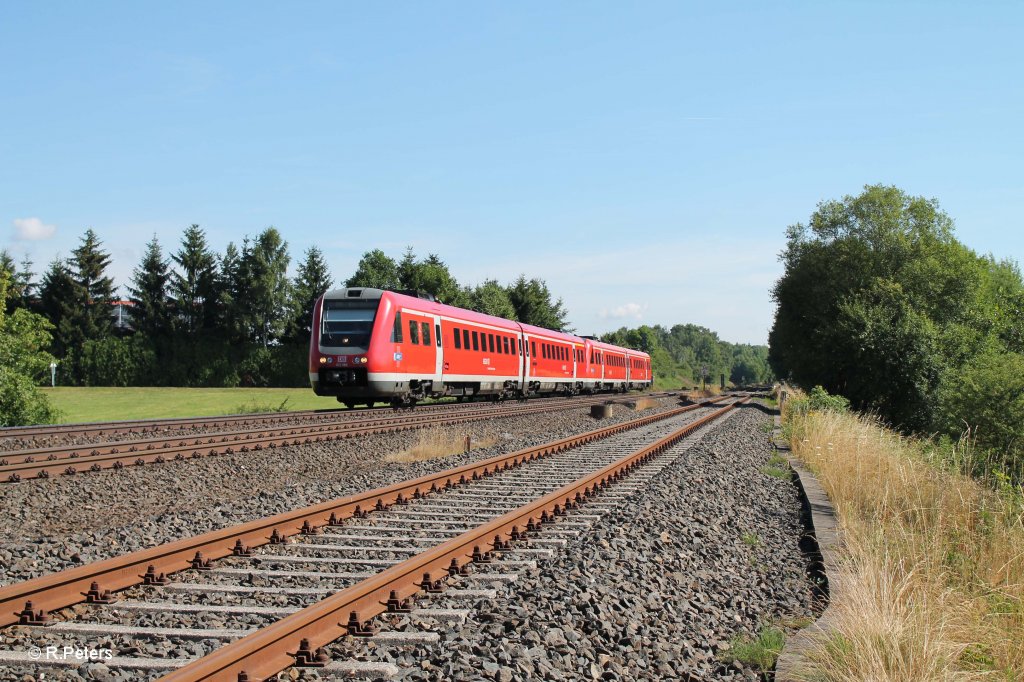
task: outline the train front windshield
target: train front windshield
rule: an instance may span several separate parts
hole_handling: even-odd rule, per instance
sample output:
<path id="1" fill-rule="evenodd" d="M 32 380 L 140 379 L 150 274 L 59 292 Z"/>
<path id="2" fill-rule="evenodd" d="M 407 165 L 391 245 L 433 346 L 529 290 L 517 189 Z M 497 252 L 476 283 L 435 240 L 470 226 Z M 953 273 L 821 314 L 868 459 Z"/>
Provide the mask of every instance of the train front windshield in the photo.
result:
<path id="1" fill-rule="evenodd" d="M 323 305 L 321 339 L 321 346 L 334 347 L 343 347 L 368 348 L 373 325 L 380 299 L 372 300 L 326 300 Z"/>

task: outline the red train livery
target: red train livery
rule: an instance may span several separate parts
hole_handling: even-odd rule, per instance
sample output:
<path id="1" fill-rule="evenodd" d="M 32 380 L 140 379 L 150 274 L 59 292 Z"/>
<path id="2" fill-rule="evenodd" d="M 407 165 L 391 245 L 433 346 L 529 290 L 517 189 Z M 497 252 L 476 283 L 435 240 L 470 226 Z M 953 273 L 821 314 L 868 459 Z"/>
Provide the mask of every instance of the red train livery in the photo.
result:
<path id="1" fill-rule="evenodd" d="M 327 292 L 314 304 L 309 363 L 310 382 L 317 395 L 333 396 L 350 407 L 384 401 L 396 404 L 411 403 L 426 397 L 457 396 L 515 397 L 534 395 L 644 389 L 653 383 L 650 359 L 646 353 L 442 304 L 431 299 L 378 289 L 354 287 Z"/>

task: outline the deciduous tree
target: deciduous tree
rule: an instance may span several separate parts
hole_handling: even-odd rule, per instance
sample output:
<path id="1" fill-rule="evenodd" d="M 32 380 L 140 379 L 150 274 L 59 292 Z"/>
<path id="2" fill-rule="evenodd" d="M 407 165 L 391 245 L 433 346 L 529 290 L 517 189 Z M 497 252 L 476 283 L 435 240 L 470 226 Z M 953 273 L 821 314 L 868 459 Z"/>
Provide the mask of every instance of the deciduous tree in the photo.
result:
<path id="1" fill-rule="evenodd" d="M 354 274 L 346 280 L 345 287 L 363 287 L 387 290 L 397 290 L 402 288 L 397 263 L 380 249 L 375 249 L 364 254 L 361 259 Z"/>

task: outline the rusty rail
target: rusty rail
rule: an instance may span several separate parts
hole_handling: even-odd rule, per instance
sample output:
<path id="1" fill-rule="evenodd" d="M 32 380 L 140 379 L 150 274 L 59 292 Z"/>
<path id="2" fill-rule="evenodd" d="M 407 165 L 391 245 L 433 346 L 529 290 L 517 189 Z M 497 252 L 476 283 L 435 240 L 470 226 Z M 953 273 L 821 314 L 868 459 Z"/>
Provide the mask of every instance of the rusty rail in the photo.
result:
<path id="1" fill-rule="evenodd" d="M 348 423 L 322 424 L 217 433 L 213 435 L 147 439 L 98 444 L 36 448 L 0 454 L 0 482 L 15 483 L 30 478 L 43 478 L 172 461 L 178 461 L 220 454 L 245 453 L 264 449 L 337 440 L 352 437 L 412 429 L 427 425 L 449 425 L 486 419 L 510 417 L 562 409 L 568 410 L 589 404 L 594 400 L 566 402 L 556 407 L 549 405 L 528 405 L 500 408 L 487 408 L 449 414 L 403 414 Z"/>
<path id="2" fill-rule="evenodd" d="M 297 651 L 302 647 L 313 660 L 319 656 L 316 650 L 351 631 L 365 628 L 366 621 L 386 611 L 388 601 L 405 599 L 424 588 L 436 588 L 441 581 L 432 576 L 457 574 L 469 564 L 487 560 L 489 551 L 507 550 L 510 541 L 525 539 L 537 526 L 554 522 L 567 509 L 575 508 L 600 490 L 619 481 L 630 472 L 702 426 L 726 413 L 749 398 L 729 404 L 723 409 L 694 421 L 654 443 L 539 499 L 428 550 L 284 618 L 161 678 L 167 682 L 234 682 L 240 679 L 260 679 L 277 673 L 295 664 Z"/>
<path id="3" fill-rule="evenodd" d="M 169 543 L 0 588 L 0 626 L 29 621 L 26 612 L 51 611 L 88 600 L 93 581 L 101 591 L 117 591 L 137 584 L 158 582 L 165 574 L 193 567 L 197 560 L 201 563 L 231 555 L 243 554 L 253 547 L 279 542 L 292 535 L 310 532 L 320 526 L 337 524 L 345 519 L 428 494 L 439 489 L 449 488 L 583 444 L 675 416 L 711 403 L 680 408 L 587 432 L 509 454 L 494 457 L 404 482 Z"/>

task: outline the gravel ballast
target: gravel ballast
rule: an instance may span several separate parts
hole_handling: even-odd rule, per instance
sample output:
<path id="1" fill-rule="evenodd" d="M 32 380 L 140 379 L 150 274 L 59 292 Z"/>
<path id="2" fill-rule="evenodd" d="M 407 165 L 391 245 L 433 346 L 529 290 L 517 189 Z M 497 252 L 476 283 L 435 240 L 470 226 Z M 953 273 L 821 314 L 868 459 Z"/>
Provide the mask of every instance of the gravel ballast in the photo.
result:
<path id="1" fill-rule="evenodd" d="M 741 409 L 698 440 L 644 490 L 601 519 L 589 532 L 574 540 L 551 561 L 545 562 L 510 586 L 500 587 L 498 598 L 474 610 L 463 627 L 442 632 L 442 645 L 416 651 L 362 651 L 362 658 L 399 664 L 403 680 L 466 679 L 524 680 L 759 680 L 761 674 L 731 659 L 730 642 L 736 636 L 753 637 L 763 625 L 793 623 L 814 616 L 814 590 L 799 543 L 802 531 L 799 494 L 792 483 L 761 472 L 773 450 L 764 426 L 770 419 L 755 407 Z"/>
<path id="2" fill-rule="evenodd" d="M 477 422 L 447 428 L 476 437 L 489 435 L 498 439 L 494 445 L 423 462 L 397 463 L 384 461 L 385 456 L 404 450 L 417 440 L 416 432 L 397 432 L 344 440 L 143 466 L 5 485 L 0 500 L 0 586 L 254 519 L 261 518 L 457 466 L 677 407 L 673 399 L 662 399 L 659 407 L 640 412 L 623 409 L 610 418 L 598 421 L 589 417 L 589 408 Z"/>
<path id="3" fill-rule="evenodd" d="M 464 624 L 437 623 L 427 627 L 442 636 L 440 645 L 418 645 L 395 650 L 343 641 L 330 649 L 356 653 L 363 659 L 397 664 L 403 680 L 469 679 L 520 680 L 758 680 L 761 675 L 730 658 L 730 640 L 739 635 L 753 636 L 763 624 L 793 622 L 813 615 L 814 591 L 801 550 L 800 500 L 793 484 L 761 472 L 773 451 L 765 426 L 771 419 L 751 405 L 737 409 L 708 430 L 686 440 L 676 460 L 587 531 L 511 583 L 493 583 L 498 596 L 475 606 Z M 135 475 L 134 486 L 156 496 L 169 481 L 155 472 L 208 465 L 230 470 L 231 459 L 244 463 L 243 481 L 271 475 L 258 498 L 247 498 L 234 477 L 214 486 L 204 484 L 201 471 L 179 485 L 173 510 L 149 515 L 143 499 L 133 499 L 136 523 L 79 532 L 59 541 L 42 532 L 62 520 L 37 506 L 24 517 L 37 534 L 32 542 L 14 537 L 0 539 L 0 579 L 7 563 L 4 552 L 26 563 L 14 570 L 47 572 L 65 567 L 68 549 L 98 553 L 100 558 L 402 480 L 677 406 L 666 400 L 661 407 L 641 413 L 627 412 L 597 423 L 584 412 L 498 421 L 481 429 L 504 434 L 495 446 L 414 465 L 383 462 L 383 455 L 408 446 L 410 434 L 382 434 L 383 443 L 346 442 L 292 447 L 275 452 L 221 457 L 55 481 L 29 482 L 38 493 L 60 500 L 94 492 L 91 504 L 102 505 L 114 492 L 99 493 L 77 483 L 104 476 Z M 61 670 L 60 679 L 132 679 L 95 666 Z M 165 654 L 201 656 L 213 643 L 193 642 Z M 110 509 L 104 519 L 131 519 L 132 507 Z M 325 679 L 313 670 L 281 675 L 282 679 Z M 442 596 L 421 602 L 421 606 L 453 606 Z M 17 505 L 3 502 L 4 513 L 12 513 Z M 297 466 L 303 476 L 288 473 Z"/>

